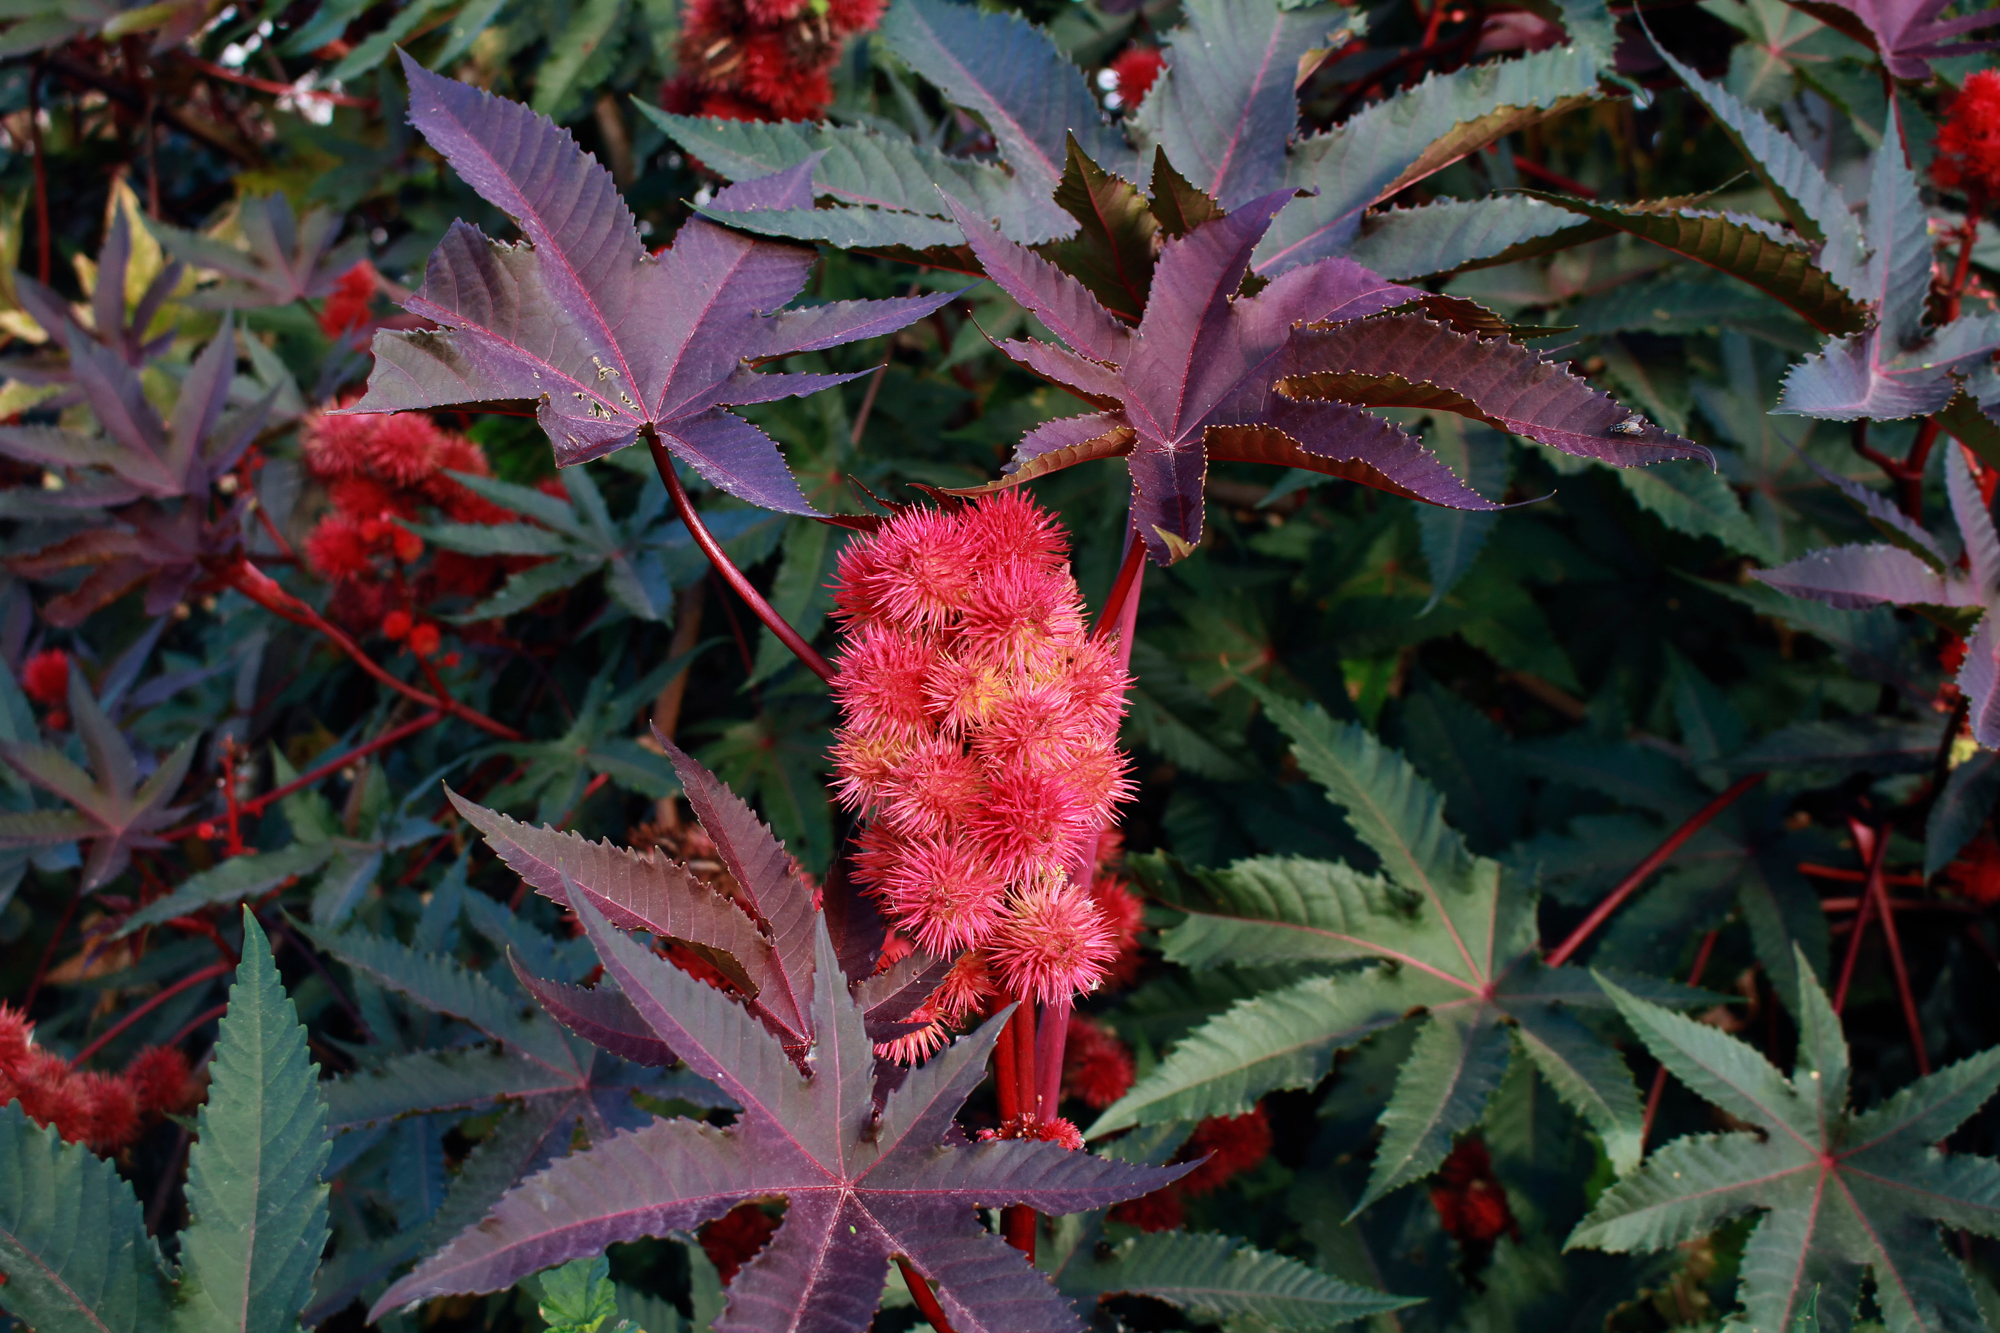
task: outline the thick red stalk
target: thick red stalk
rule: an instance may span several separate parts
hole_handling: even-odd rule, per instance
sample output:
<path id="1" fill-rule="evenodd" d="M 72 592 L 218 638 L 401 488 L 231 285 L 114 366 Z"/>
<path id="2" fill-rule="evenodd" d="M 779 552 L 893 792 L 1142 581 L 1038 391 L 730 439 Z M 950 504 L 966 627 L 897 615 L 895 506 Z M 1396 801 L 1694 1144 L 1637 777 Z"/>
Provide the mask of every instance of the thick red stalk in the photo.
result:
<path id="1" fill-rule="evenodd" d="M 916 1307 L 937 1333 L 954 1333 L 952 1328 L 934 1292 L 927 1281 L 903 1258 L 899 1256 L 896 1261 Z"/>
<path id="2" fill-rule="evenodd" d="M 1102 639 L 1112 632 L 1124 630 L 1129 641 L 1126 611 L 1128 604 L 1136 611 L 1138 589 L 1142 582 L 1147 547 L 1133 534 L 1118 573 L 1092 632 L 1092 637 Z"/>
<path id="3" fill-rule="evenodd" d="M 217 577 L 255 602 L 287 620 L 316 631 L 334 643 L 373 679 L 421 704 L 454 715 L 505 740 L 518 741 L 525 739 L 522 733 L 452 699 L 440 699 L 400 680 L 369 658 L 354 640 L 244 559 L 217 571 Z"/>
<path id="4" fill-rule="evenodd" d="M 1875 833 L 1878 843 L 1868 886 L 1868 890 L 1881 923 L 1899 1001 L 1909 1034 L 1920 1075 L 1929 1075 L 1931 1067 L 1895 918 L 1881 872 L 1881 866 L 1890 838 L 1885 829 Z M 1857 839 L 1857 848 L 1861 846 L 1860 835 L 1867 827 L 1858 820 L 1849 820 Z M 1861 933 L 1857 920 L 1856 941 Z"/>
<path id="5" fill-rule="evenodd" d="M 255 815 L 287 796 L 310 785 L 360 759 L 398 742 L 443 720 L 445 713 L 433 710 L 321 765 L 288 783 L 242 804 L 242 813 Z M 196 835 L 200 827 L 198 823 L 184 826 L 161 835 L 165 840 L 177 840 Z"/>
<path id="6" fill-rule="evenodd" d="M 1667 1075 L 1666 1067 L 1662 1065 L 1656 1072 L 1648 1096 L 1643 1117 L 1641 1144 L 1642 1148 L 1649 1137 L 1663 1093 Z M 1719 931 L 1711 930 L 1704 937 L 1691 967 L 1687 983 L 1691 987 L 1699 985 L 1718 939 Z"/>
<path id="7" fill-rule="evenodd" d="M 809 669 L 830 683 L 834 672 L 825 659 L 773 608 L 729 558 L 719 543 L 702 523 L 677 475 L 671 455 L 655 431 L 648 427 L 645 433 L 656 468 L 689 532 L 717 572 L 784 645 Z"/>
<path id="8" fill-rule="evenodd" d="M 73 1069 L 79 1067 L 93 1055 L 146 1014 L 176 995 L 235 970 L 236 964 L 226 961 L 220 961 L 180 979 L 126 1013 L 120 1020 L 89 1044 L 70 1062 Z"/>
<path id="9" fill-rule="evenodd" d="M 1854 921 L 1847 951 L 1837 981 L 1832 1001 L 1836 1014 L 1843 1012 L 1867 927 L 1877 907 L 1876 887 L 1881 873 L 1881 864 L 1886 853 L 1888 841 L 1886 837 L 1877 844 L 1871 829 L 1855 820 L 1851 825 L 1857 842 L 1857 850 L 1865 860 L 1867 888 L 1862 895 L 1860 909 Z"/>
<path id="10" fill-rule="evenodd" d="M 1547 955 L 1546 962 L 1551 967 L 1562 966 L 1628 898 L 1690 839 L 1716 817 L 1765 778 L 1766 773 L 1758 772 L 1743 777 L 1689 818 L 1610 892 L 1557 948 Z"/>
<path id="11" fill-rule="evenodd" d="M 1036 1096 L 1035 1115 L 1040 1122 L 1046 1124 L 1055 1121 L 1060 1100 L 1064 1052 L 1069 1021 L 1073 1006 L 1071 1000 L 1067 998 L 1057 1003 L 1042 1006 L 1037 1033 L 1036 1062 Z"/>

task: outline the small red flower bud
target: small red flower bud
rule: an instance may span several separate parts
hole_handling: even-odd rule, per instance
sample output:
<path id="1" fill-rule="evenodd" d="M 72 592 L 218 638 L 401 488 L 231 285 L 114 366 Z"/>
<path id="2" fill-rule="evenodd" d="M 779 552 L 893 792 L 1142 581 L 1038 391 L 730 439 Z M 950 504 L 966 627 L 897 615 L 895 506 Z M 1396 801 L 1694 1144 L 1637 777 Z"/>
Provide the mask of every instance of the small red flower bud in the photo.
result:
<path id="1" fill-rule="evenodd" d="M 405 610 L 398 609 L 389 613 L 384 619 L 382 625 L 382 634 L 392 641 L 400 641 L 410 634 L 413 624 L 411 615 Z"/>
<path id="2" fill-rule="evenodd" d="M 437 627 L 431 624 L 423 624 L 417 626 L 410 631 L 408 638 L 409 647 L 418 657 L 428 658 L 437 653 L 441 645 L 441 635 Z"/>
<path id="3" fill-rule="evenodd" d="M 48 649 L 31 656 L 23 666 L 21 684 L 23 691 L 35 702 L 51 707 L 61 704 L 66 697 L 69 677 L 69 657 L 62 649 Z"/>

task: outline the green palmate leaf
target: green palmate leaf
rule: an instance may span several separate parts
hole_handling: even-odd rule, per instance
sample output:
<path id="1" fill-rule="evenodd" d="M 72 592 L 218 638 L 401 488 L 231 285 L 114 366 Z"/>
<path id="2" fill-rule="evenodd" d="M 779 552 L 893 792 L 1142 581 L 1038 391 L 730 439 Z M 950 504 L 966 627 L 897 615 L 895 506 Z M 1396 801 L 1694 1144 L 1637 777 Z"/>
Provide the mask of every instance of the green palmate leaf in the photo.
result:
<path id="1" fill-rule="evenodd" d="M 181 1236 L 183 1274 L 175 1327 L 186 1333 L 259 1333 L 293 1326 L 311 1294 L 313 1275 L 328 1234 L 326 1188 L 319 1176 L 329 1148 L 325 1140 L 326 1114 L 307 1055 L 305 1030 L 278 978 L 267 939 L 253 914 L 245 908 L 243 956 L 218 1038 L 208 1101 L 199 1115 L 197 1142 L 190 1152 L 187 1194 L 190 1222 Z"/>
<path id="2" fill-rule="evenodd" d="M 1820 244 L 1816 262 L 1846 293 L 1859 297 L 1864 284 L 1865 251 L 1862 235 L 1845 198 L 1797 143 L 1763 116 L 1663 51 L 1663 59 L 1713 114 L 1779 204 L 1792 226 L 1808 241 Z"/>
<path id="3" fill-rule="evenodd" d="M 616 1286 L 608 1278 L 608 1260 L 602 1255 L 592 1258 L 579 1258 L 542 1274 L 533 1282 L 539 1289 L 539 1312 L 549 1327 L 549 1333 L 639 1333 L 635 1325 L 619 1316 Z"/>
<path id="4" fill-rule="evenodd" d="M 1378 971 L 1359 976 L 1317 977 L 1242 1000 L 1189 1034 L 1088 1128 L 1092 1139 L 1135 1124 L 1160 1124 L 1247 1113 L 1263 1093 L 1274 1088 L 1313 1087 L 1326 1076 L 1338 1051 L 1402 1020 L 1409 1007 L 1392 972 Z"/>
<path id="5" fill-rule="evenodd" d="M 848 206 L 945 218 L 940 187 L 998 221 L 1007 238 L 1034 245 L 1071 231 L 1075 222 L 1045 195 L 1034 194 L 1000 166 L 948 155 L 882 129 L 814 124 L 705 119 L 672 115 L 637 100 L 636 108 L 707 165 L 731 179 L 755 178 L 792 167 L 819 153 L 813 176 L 814 191 Z M 913 231 L 915 237 L 952 234 L 945 231 Z M 955 235 L 948 241 L 925 240 L 921 244 L 956 243 Z"/>
<path id="6" fill-rule="evenodd" d="M 1246 680 L 1273 722 L 1291 738 L 1299 769 L 1318 782 L 1382 865 L 1384 877 L 1363 875 L 1344 865 L 1298 858 L 1261 858 L 1187 875 L 1160 858 L 1133 858 L 1133 870 L 1153 893 L 1188 915 L 1160 937 L 1168 959 L 1193 967 L 1281 963 L 1368 964 L 1254 997 L 1211 1019 L 1186 1037 L 1089 1131 L 1239 1110 L 1273 1087 L 1310 1086 L 1325 1074 L 1333 1053 L 1421 1011 L 1414 1043 L 1382 1118 L 1384 1134 L 1360 1208 L 1435 1169 L 1458 1135 L 1478 1122 L 1518 1043 L 1563 1097 L 1597 1129 L 1617 1169 L 1637 1165 L 1642 1108 L 1622 1059 L 1565 1011 L 1597 1005 L 1585 973 L 1540 963 L 1533 892 L 1491 860 L 1475 857 L 1443 819 L 1442 800 L 1410 764 L 1359 726 L 1336 724 L 1316 707 L 1302 707 Z"/>
<path id="7" fill-rule="evenodd" d="M 337 849 L 331 842 L 301 842 L 274 851 L 229 858 L 210 869 L 190 876 L 165 897 L 146 905 L 126 918 L 116 934 L 122 936 L 190 913 L 202 907 L 227 903 L 259 895 L 295 877 L 314 873 L 333 857 Z"/>
<path id="8" fill-rule="evenodd" d="M 1229 1235 L 1174 1231 L 1133 1237 L 1066 1265 L 1059 1275 L 1058 1286 L 1074 1299 L 1123 1294 L 1143 1295 L 1172 1304 L 1205 1321 L 1252 1321 L 1249 1326 L 1309 1333 L 1416 1303 L 1416 1298 L 1389 1296 L 1344 1282 L 1290 1258 L 1258 1250 Z"/>
<path id="9" fill-rule="evenodd" d="M 1982 750 L 1953 769 L 1942 792 L 1937 796 L 1927 819 L 1924 875 L 1927 880 L 1938 873 L 1982 830 L 2000 795 L 2000 752 Z"/>
<path id="10" fill-rule="evenodd" d="M 1746 282 L 1784 304 L 1821 332 L 1848 334 L 1866 325 L 1868 308 L 1819 267 L 1815 253 L 1804 240 L 1786 234 L 1769 222 L 1743 215 L 1688 208 L 1647 208 L 1603 203 L 1534 191 L 1523 193 L 1624 231 Z"/>
<path id="11" fill-rule="evenodd" d="M 586 0 L 576 10 L 552 43 L 548 56 L 538 69 L 532 107 L 543 114 L 558 115 L 571 99 L 579 75 L 598 48 L 613 34 L 626 12 L 626 0 Z"/>
<path id="12" fill-rule="evenodd" d="M 1725 478 L 1711 468 L 1673 463 L 1642 469 L 1615 469 L 1619 481 L 1633 497 L 1671 529 L 1693 536 L 1714 537 L 1730 550 L 1750 555 L 1768 564 L 1782 559 L 1767 533 L 1754 522 Z"/>
<path id="13" fill-rule="evenodd" d="M 1853 1325 L 1864 1273 L 1871 1275 L 1874 1299 L 1891 1332 L 1973 1333 L 1986 1327 L 1964 1271 L 1938 1237 L 1937 1223 L 1986 1235 L 2000 1234 L 2000 1165 L 1987 1158 L 1941 1153 L 1934 1147 L 2000 1089 L 2000 1047 L 1916 1081 L 1869 1112 L 1849 1108 L 1849 1052 L 1837 1017 L 1810 971 L 1801 967 L 1799 1049 L 1794 1073 L 1788 1080 L 1748 1044 L 1602 983 L 1632 1027 L 1673 1075 L 1748 1127 L 1743 1132 L 1678 1139 L 1653 1155 L 1640 1171 L 1605 1192 L 1568 1244 L 1623 1251 L 1660 1249 L 1700 1237 L 1731 1217 L 1761 1212 L 1744 1249 L 1739 1294 L 1746 1322 L 1755 1328 L 1790 1329 L 1807 1315 L 1815 1327 L 1841 1333 Z"/>
<path id="14" fill-rule="evenodd" d="M 912 213 L 854 206 L 840 206 L 824 209 L 765 210 L 739 211 L 704 207 L 697 210 L 703 216 L 733 228 L 772 238 L 800 241 L 822 241 L 840 249 L 921 251 L 948 248 L 962 243 L 962 232 L 951 223 Z"/>
<path id="15" fill-rule="evenodd" d="M 1111 171 L 1129 175 L 1133 158 L 1118 130 L 1107 123 L 1082 74 L 1041 31 L 1011 11 L 986 12 L 940 0 L 895 0 L 881 23 L 880 33 L 899 57 L 958 105 L 980 114 L 993 133 L 1002 155 L 1025 191 L 1044 198 L 1052 195 L 1062 175 L 1069 135 L 1074 134 L 1089 158 Z"/>
<path id="16" fill-rule="evenodd" d="M 139 1333 L 167 1326 L 172 1291 L 155 1242 L 148 1236 L 138 1199 L 112 1163 L 99 1158 L 82 1144 L 65 1144 L 55 1128 L 32 1124 L 17 1101 L 0 1108 L 0 1276 L 0 1307 L 42 1333 Z"/>
<path id="17" fill-rule="evenodd" d="M 1273 0 L 1195 0 L 1184 6 L 1185 24 L 1167 37 L 1165 70 L 1138 110 L 1135 127 L 1143 155 L 1157 147 L 1193 186 L 1230 209 L 1272 189 L 1283 175 L 1287 141 L 1299 120 L 1295 88 L 1301 61 L 1310 51 L 1326 45 L 1329 33 L 1344 22 L 1344 16 L 1330 5 L 1281 6 Z"/>
<path id="18" fill-rule="evenodd" d="M 1517 59 L 1467 67 L 1446 75 L 1432 75 L 1416 86 L 1373 104 L 1325 134 L 1299 142 L 1287 165 L 1286 182 L 1318 193 L 1289 206 L 1257 249 L 1255 270 L 1269 276 L 1325 256 L 1344 254 L 1356 239 L 1364 210 L 1412 183 L 1520 128 L 1587 103 L 1598 95 L 1596 63 L 1588 53 L 1571 48 L 1560 48 Z"/>
<path id="19" fill-rule="evenodd" d="M 1475 200 L 1439 200 L 1428 204 L 1364 215 L 1347 256 L 1385 277 L 1401 279 L 1440 275 L 1464 268 L 1511 262 L 1596 239 L 1610 233 L 1603 223 L 1576 220 L 1576 216 L 1537 199 L 1508 194 Z"/>

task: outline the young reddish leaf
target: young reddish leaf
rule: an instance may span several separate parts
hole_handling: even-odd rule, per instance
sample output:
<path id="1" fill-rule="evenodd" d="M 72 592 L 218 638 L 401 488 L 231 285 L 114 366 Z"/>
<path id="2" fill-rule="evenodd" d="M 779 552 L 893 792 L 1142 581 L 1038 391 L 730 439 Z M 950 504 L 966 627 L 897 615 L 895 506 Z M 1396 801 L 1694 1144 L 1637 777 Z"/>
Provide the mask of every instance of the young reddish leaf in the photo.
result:
<path id="1" fill-rule="evenodd" d="M 873 1052 L 857 1004 L 847 995 L 828 935 L 815 916 L 814 1059 L 805 1075 L 729 997 L 688 977 L 610 926 L 597 895 L 571 884 L 566 889 L 609 974 L 659 1038 L 737 1101 L 743 1112 L 727 1130 L 676 1118 L 620 1135 L 559 1162 L 502 1198 L 486 1219 L 427 1260 L 378 1300 L 374 1315 L 434 1295 L 500 1290 L 520 1277 L 624 1240 L 697 1226 L 750 1199 L 780 1197 L 788 1207 L 778 1234 L 733 1282 L 718 1330 L 789 1329 L 860 1330 L 870 1325 L 890 1258 L 901 1257 L 932 1282 L 954 1328 L 1017 1333 L 1081 1329 L 1077 1315 L 1043 1275 L 979 1223 L 974 1209 L 1020 1203 L 1057 1215 L 1097 1207 L 1157 1189 L 1188 1169 L 1136 1167 L 1034 1141 L 965 1142 L 952 1117 L 978 1080 L 1003 1023 L 996 1019 L 904 1078 L 877 1106 Z"/>
<path id="2" fill-rule="evenodd" d="M 951 295 L 863 302 L 772 316 L 802 290 L 814 253 L 743 236 L 702 219 L 691 219 L 659 256 L 649 255 L 610 175 L 545 116 L 423 69 L 405 55 L 413 122 L 479 194 L 514 218 L 531 245 L 495 244 L 464 222 L 455 223 L 431 258 L 424 285 L 405 307 L 444 326 L 441 330 L 378 332 L 369 390 L 353 411 L 382 412 L 501 400 L 532 400 L 562 466 L 586 461 L 632 444 L 641 428 L 655 429 L 671 451 L 714 485 L 763 507 L 804 514 L 813 512 L 770 437 L 725 407 L 815 391 L 852 376 L 755 374 L 744 363 L 887 333 L 938 309 Z M 722 210 L 810 207 L 812 158 L 776 176 L 732 186 L 713 201 Z"/>
<path id="3" fill-rule="evenodd" d="M 1133 522 L 1160 564 L 1182 557 L 1201 538 L 1206 465 L 1211 459 L 1267 462 L 1339 476 L 1427 502 L 1466 509 L 1495 509 L 1410 436 L 1353 406 L 1420 405 L 1466 413 L 1572 453 L 1621 464 L 1709 456 L 1702 448 L 1634 418 L 1614 401 L 1504 336 L 1483 338 L 1415 315 L 1370 317 L 1433 298 L 1337 257 L 1290 269 L 1249 296 L 1240 295 L 1254 249 L 1292 192 L 1279 190 L 1227 215 L 1212 216 L 1163 242 L 1138 328 L 1121 326 L 1076 279 L 999 235 L 953 203 L 955 215 L 986 272 L 1069 345 L 1010 341 L 999 345 L 1010 357 L 1104 410 L 1040 425 L 1024 437 L 1002 485 L 1013 485 L 1089 458 L 1125 456 L 1133 478 Z M 1452 303 L 1440 310 L 1455 320 L 1467 314 Z"/>
<path id="4" fill-rule="evenodd" d="M 585 839 L 573 833 L 524 825 L 446 791 L 461 815 L 478 828 L 501 859 L 537 892 L 561 905 L 571 906 L 564 885 L 571 880 L 585 884 L 604 901 L 604 909 L 619 929 L 638 929 L 688 945 L 717 968 L 749 998 L 751 1008 L 790 1049 L 802 1054 L 811 1039 L 801 996 L 810 995 L 810 972 L 799 978 L 787 974 L 788 961 L 744 909 L 696 878 L 687 868 L 654 852 L 639 852 Z M 802 886 L 789 894 L 769 884 L 763 896 L 777 902 L 803 895 L 810 914 L 811 896 Z M 725 852 L 725 861 L 740 886 L 752 881 L 737 871 L 740 862 Z M 721 850 L 726 840 L 706 817 L 703 822 Z"/>
<path id="5" fill-rule="evenodd" d="M 1632 415 L 1608 395 L 1593 389 L 1562 367 L 1507 339 L 1474 337 L 1417 315 L 1395 314 L 1324 330 L 1300 330 L 1292 358 L 1301 371 L 1277 381 L 1281 393 L 1300 398 L 1331 398 L 1361 406 L 1415 406 L 1455 411 L 1571 454 L 1623 466 L 1689 458 L 1712 462 L 1707 450 L 1648 422 L 1629 434 Z"/>

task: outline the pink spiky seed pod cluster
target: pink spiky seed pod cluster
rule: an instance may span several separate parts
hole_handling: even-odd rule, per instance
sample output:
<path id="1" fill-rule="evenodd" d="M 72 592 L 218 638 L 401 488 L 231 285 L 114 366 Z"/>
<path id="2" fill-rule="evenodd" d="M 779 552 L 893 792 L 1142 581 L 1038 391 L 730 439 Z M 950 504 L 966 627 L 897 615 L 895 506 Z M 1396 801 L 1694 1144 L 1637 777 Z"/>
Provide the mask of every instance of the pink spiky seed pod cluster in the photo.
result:
<path id="1" fill-rule="evenodd" d="M 1018 495 L 1002 494 L 956 510 L 911 509 L 845 546 L 837 572 L 836 607 L 847 632 L 833 687 L 844 720 L 833 750 L 837 798 L 867 818 L 855 859 L 857 881 L 876 896 L 894 927 L 932 955 L 965 955 L 923 1017 L 955 1022 L 994 992 L 1045 1004 L 1095 989 L 1118 954 L 1120 934 L 1086 887 L 1072 880 L 1131 786 L 1116 737 L 1128 680 L 1109 644 L 1090 637 L 1062 533 L 1046 513 Z M 920 1055 L 939 1035 L 902 1052 Z"/>

